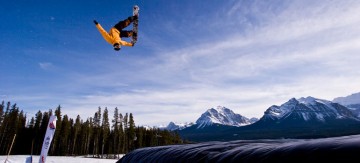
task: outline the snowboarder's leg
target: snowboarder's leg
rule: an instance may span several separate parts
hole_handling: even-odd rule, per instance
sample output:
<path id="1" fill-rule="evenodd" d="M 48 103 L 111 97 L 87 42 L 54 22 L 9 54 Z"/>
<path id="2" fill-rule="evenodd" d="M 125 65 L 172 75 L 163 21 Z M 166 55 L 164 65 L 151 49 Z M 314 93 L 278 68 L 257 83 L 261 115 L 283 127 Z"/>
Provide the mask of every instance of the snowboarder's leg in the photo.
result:
<path id="1" fill-rule="evenodd" d="M 135 16 L 131 16 L 126 19 L 117 23 L 114 27 L 120 31 L 130 25 L 132 21 L 133 22 L 137 17 Z"/>
<path id="2" fill-rule="evenodd" d="M 120 37 L 132 37 L 134 33 L 133 32 L 133 31 L 122 30 L 121 32 L 120 30 Z"/>

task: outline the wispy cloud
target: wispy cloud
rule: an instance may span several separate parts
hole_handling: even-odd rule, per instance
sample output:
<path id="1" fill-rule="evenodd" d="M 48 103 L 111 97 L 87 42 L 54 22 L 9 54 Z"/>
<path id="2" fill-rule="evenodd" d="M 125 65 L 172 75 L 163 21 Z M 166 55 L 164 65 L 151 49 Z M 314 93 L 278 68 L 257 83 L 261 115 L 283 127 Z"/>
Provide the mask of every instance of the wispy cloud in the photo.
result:
<path id="1" fill-rule="evenodd" d="M 330 3 L 320 3 L 313 5 L 298 2 L 290 3 L 280 12 L 269 16 L 264 23 L 251 30 L 246 30 L 245 34 L 241 31 L 232 31 L 235 36 L 217 40 L 208 39 L 210 41 L 169 52 L 165 52 L 159 55 L 162 64 L 157 65 L 146 71 L 160 79 L 168 79 L 163 82 L 171 82 L 187 94 L 183 94 L 179 92 L 172 92 L 178 95 L 177 99 L 187 99 L 187 107 L 193 107 L 200 106 L 195 102 L 185 97 L 190 97 L 211 105 L 231 105 L 236 109 L 251 98 L 252 103 L 239 111 L 240 113 L 245 112 L 249 115 L 260 115 L 271 103 L 282 102 L 292 97 L 313 96 L 330 100 L 335 97 L 357 91 L 358 87 L 355 83 L 360 80 L 358 71 L 351 71 L 360 60 L 358 53 L 359 49 L 360 31 L 357 27 L 360 25 L 359 10 L 360 4 L 352 0 L 351 3 L 334 2 Z M 229 15 L 233 16 L 240 7 L 234 7 Z M 255 18 L 258 12 L 251 13 Z M 247 96 L 251 93 L 255 96 Z M 167 99 L 168 102 L 175 99 Z M 155 96 L 150 95 L 146 98 Z"/>
<path id="2" fill-rule="evenodd" d="M 92 116 L 99 106 L 103 108 L 107 107 L 110 111 L 117 106 L 122 113 L 133 112 L 139 125 L 147 124 L 152 125 L 162 124 L 172 121 L 195 121 L 205 110 L 218 105 L 224 105 L 247 117 L 260 117 L 267 108 L 274 104 L 279 105 L 294 97 L 312 96 L 330 100 L 335 97 L 345 96 L 359 91 L 360 74 L 359 67 L 360 57 L 358 53 L 360 49 L 360 3 L 356 1 L 278 1 L 228 1 L 219 6 L 200 11 L 190 6 L 180 15 L 174 10 L 166 15 L 156 12 L 147 16 L 155 21 L 140 30 L 141 40 L 135 50 L 144 50 L 138 54 L 126 55 L 96 55 L 86 54 L 88 58 L 75 51 L 71 56 L 81 65 L 74 70 L 70 68 L 62 67 L 61 71 L 65 71 L 60 88 L 62 94 L 58 96 L 40 92 L 38 98 L 32 98 L 33 103 L 46 100 L 56 101 L 63 106 L 64 112 L 75 118 L 78 113 L 84 118 Z M 42 62 L 38 65 L 45 70 L 55 67 L 51 62 Z M 205 15 L 195 16 L 207 11 Z"/>
<path id="3" fill-rule="evenodd" d="M 44 70 L 48 70 L 52 68 L 53 66 L 53 64 L 49 62 L 42 62 L 40 63 L 39 64 L 40 68 Z"/>
<path id="4" fill-rule="evenodd" d="M 335 2 L 331 3 L 320 3 L 313 5 L 296 1 L 283 5 L 283 8 L 274 10 L 270 7 L 266 12 L 274 12 L 268 16 L 259 9 L 248 9 L 249 14 L 255 17 L 260 16 L 259 20 L 264 20 L 264 23 L 258 23 L 256 27 L 245 31 L 230 31 L 234 36 L 218 40 L 209 39 L 199 44 L 184 47 L 174 51 L 167 51 L 158 54 L 160 62 L 145 71 L 145 78 L 154 82 L 160 79 L 158 83 L 166 83 L 171 86 L 164 89 L 158 88 L 156 92 L 141 95 L 142 97 L 133 99 L 152 99 L 148 102 L 143 100 L 137 101 L 146 106 L 153 108 L 169 108 L 169 114 L 175 110 L 170 108 L 192 108 L 194 113 L 200 114 L 206 108 L 218 105 L 225 105 L 234 109 L 240 113 L 249 116 L 261 116 L 266 108 L 274 104 L 280 104 L 293 97 L 312 96 L 331 100 L 332 98 L 357 91 L 358 87 L 355 83 L 360 80 L 358 71 L 351 71 L 357 64 L 360 59 L 357 54 L 359 50 L 360 30 L 356 27 L 360 26 L 359 10 L 360 4 L 356 2 L 350 3 Z M 239 10 L 247 7 L 235 7 L 227 14 L 233 18 Z M 150 101 L 164 101 L 164 103 L 156 104 Z M 273 4 L 262 4 L 260 6 L 265 7 Z M 246 22 L 240 22 L 239 26 L 250 21 Z M 250 6 L 258 7 L 257 3 Z M 184 115 L 188 116 L 185 110 Z"/>

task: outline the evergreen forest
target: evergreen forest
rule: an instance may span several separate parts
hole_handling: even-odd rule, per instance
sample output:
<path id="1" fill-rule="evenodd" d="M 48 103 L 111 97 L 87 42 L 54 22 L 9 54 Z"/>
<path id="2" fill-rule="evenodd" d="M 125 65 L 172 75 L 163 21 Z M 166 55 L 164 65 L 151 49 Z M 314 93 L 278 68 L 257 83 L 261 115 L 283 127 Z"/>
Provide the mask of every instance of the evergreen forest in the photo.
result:
<path id="1" fill-rule="evenodd" d="M 92 118 L 90 117 L 85 120 L 81 119 L 80 115 L 73 119 L 61 112 L 60 104 L 53 113 L 52 109 L 44 112 L 38 111 L 35 116 L 28 119 L 23 110 L 20 110 L 17 104 L 6 103 L 3 101 L 0 105 L 0 155 L 6 155 L 11 148 L 11 155 L 40 155 L 43 142 L 50 116 L 54 115 L 57 117 L 55 134 L 49 150 L 48 155 L 61 156 L 73 156 L 84 155 L 92 157 L 109 158 L 118 158 L 119 154 L 125 154 L 137 148 L 177 144 L 184 143 L 178 133 L 165 130 L 161 130 L 157 128 L 148 128 L 135 125 L 134 118 L 132 113 L 121 114 L 117 108 L 114 109 L 114 113 L 111 118 L 108 109 L 99 107 Z"/>

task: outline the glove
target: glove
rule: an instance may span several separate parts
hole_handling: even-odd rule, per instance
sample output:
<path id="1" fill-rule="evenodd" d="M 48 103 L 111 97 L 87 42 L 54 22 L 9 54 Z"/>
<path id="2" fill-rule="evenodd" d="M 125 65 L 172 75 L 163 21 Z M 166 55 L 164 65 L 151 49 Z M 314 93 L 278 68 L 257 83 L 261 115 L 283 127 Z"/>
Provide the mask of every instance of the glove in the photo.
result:
<path id="1" fill-rule="evenodd" d="M 132 46 L 132 48 L 135 44 L 135 42 L 131 42 Z"/>
<path id="2" fill-rule="evenodd" d="M 96 26 L 98 23 L 95 19 L 94 22 Z"/>

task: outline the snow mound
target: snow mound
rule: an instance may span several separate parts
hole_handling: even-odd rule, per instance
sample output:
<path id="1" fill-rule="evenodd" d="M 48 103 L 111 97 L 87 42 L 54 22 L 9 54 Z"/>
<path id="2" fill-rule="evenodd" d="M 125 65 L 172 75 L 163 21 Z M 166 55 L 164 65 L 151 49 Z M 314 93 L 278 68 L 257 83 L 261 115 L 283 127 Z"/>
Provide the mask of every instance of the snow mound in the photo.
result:
<path id="1" fill-rule="evenodd" d="M 331 162 L 354 162 L 358 157 L 360 149 L 360 135 L 349 136 L 318 139 L 298 139 L 294 140 L 288 139 L 264 140 L 242 140 L 226 142 L 210 142 L 194 144 L 153 147 L 144 148 L 135 150 L 127 154 L 116 163 L 127 162 L 125 163 L 138 162 L 156 162 L 160 163 L 177 162 L 323 162 L 323 160 L 331 160 Z"/>

